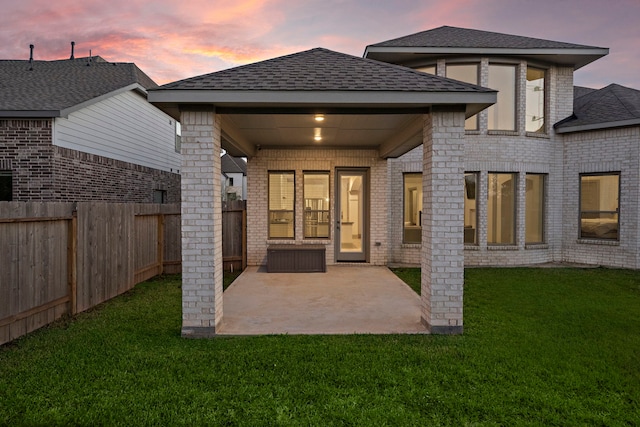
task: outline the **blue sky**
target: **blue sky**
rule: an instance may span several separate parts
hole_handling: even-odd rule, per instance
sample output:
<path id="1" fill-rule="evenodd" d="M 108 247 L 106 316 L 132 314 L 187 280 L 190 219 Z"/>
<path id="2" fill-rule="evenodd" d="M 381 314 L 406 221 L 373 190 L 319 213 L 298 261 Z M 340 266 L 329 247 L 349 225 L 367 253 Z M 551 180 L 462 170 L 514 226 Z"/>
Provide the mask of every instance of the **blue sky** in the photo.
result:
<path id="1" fill-rule="evenodd" d="M 445 25 L 492 31 L 609 48 L 609 55 L 577 71 L 575 84 L 597 88 L 616 83 L 640 89 L 640 25 L 636 22 L 640 16 L 640 0 L 448 0 L 444 1 L 426 0 L 184 0 L 180 2 L 165 0 L 111 0 L 107 1 L 35 0 L 0 0 L 3 13 L 0 19 L 0 59 L 29 59 L 29 44 L 35 44 L 35 59 L 63 59 L 69 56 L 71 40 L 76 41 L 76 56 L 100 55 L 111 61 L 134 62 L 160 84 L 320 46 L 361 57 L 366 45 Z"/>

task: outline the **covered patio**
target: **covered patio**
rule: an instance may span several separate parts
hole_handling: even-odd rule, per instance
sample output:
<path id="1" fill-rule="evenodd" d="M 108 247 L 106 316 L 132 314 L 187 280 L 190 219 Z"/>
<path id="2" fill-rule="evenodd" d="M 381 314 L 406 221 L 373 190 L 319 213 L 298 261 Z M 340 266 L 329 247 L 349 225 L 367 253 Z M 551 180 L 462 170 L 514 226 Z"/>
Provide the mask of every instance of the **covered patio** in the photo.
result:
<path id="1" fill-rule="evenodd" d="M 183 336 L 208 337 L 230 332 L 232 324 L 241 325 L 243 319 L 233 318 L 232 289 L 222 294 L 220 153 L 223 148 L 231 155 L 248 157 L 248 264 L 258 267 L 266 263 L 267 248 L 271 245 L 323 245 L 329 270 L 322 283 L 336 282 L 330 274 L 346 273 L 341 264 L 353 262 L 354 257 L 341 257 L 341 232 L 347 225 L 340 209 L 340 173 L 361 173 L 367 187 L 361 231 L 352 234 L 360 240 L 361 254 L 356 261 L 374 269 L 387 265 L 388 211 L 399 207 L 389 206 L 386 159 L 400 156 L 418 146 L 423 145 L 422 285 L 419 320 L 428 333 L 463 333 L 463 190 L 464 120 L 495 102 L 496 91 L 396 66 L 319 48 L 171 83 L 149 92 L 149 100 L 182 123 L 182 176 Z M 304 231 L 301 175 L 318 171 L 325 173 L 332 189 L 327 199 L 331 208 L 328 235 L 322 238 L 309 238 Z M 268 184 L 271 171 L 286 171 L 295 181 L 288 236 L 274 238 L 270 231 Z M 331 299 L 330 293 L 340 294 L 341 287 L 324 286 L 325 298 Z M 265 276 L 273 291 L 286 285 Z M 363 297 L 353 301 L 374 314 Z M 366 285 L 366 281 L 355 278 L 342 286 L 346 288 L 353 282 Z M 285 300 L 296 292 L 290 288 L 280 297 Z M 392 308 L 396 297 L 392 295 L 384 300 Z"/>
<path id="2" fill-rule="evenodd" d="M 427 328 L 421 321 L 421 304 L 419 296 L 387 268 L 378 266 L 331 265 L 326 273 L 267 273 L 264 267 L 249 266 L 224 293 L 224 317 L 217 334 L 224 335 L 302 334 L 414 334 L 427 333 Z"/>

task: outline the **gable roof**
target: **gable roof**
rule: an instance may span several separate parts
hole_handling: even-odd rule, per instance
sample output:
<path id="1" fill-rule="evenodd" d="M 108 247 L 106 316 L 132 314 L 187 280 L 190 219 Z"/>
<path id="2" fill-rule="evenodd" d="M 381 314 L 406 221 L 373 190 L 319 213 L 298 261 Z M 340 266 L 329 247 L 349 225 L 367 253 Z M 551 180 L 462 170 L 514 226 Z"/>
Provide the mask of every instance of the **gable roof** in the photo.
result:
<path id="1" fill-rule="evenodd" d="M 563 65 L 570 65 L 577 69 L 607 54 L 609 49 L 577 44 L 471 29 L 446 26 L 436 28 L 366 46 L 364 57 L 396 63 L 407 63 L 417 59 L 422 61 L 450 55 L 486 55 L 515 56 L 536 59 Z"/>
<path id="2" fill-rule="evenodd" d="M 221 170 L 223 174 L 232 173 L 241 173 L 245 176 L 247 173 L 247 166 L 245 161 L 241 158 L 233 157 L 228 154 L 224 154 L 221 158 Z"/>
<path id="3" fill-rule="evenodd" d="M 99 57 L 92 57 L 90 62 L 88 58 L 48 61 L 0 60 L 0 117 L 53 117 L 64 116 L 78 108 L 87 104 L 122 91 L 135 90 L 142 92 L 158 85 L 133 63 L 120 63 L 108 62 Z"/>
<path id="4" fill-rule="evenodd" d="M 321 48 L 309 50 L 183 80 L 161 86 L 158 90 L 208 89 L 212 90 L 277 91 L 390 91 L 416 92 L 427 91 L 487 92 L 492 90 L 478 86 L 430 75 L 394 65 L 353 56 Z"/>
<path id="5" fill-rule="evenodd" d="M 438 103 L 462 105 L 478 104 L 472 109 L 479 111 L 495 102 L 496 91 L 485 88 L 420 72 L 404 67 L 349 55 L 321 48 L 310 50 L 186 79 L 164 85 L 149 92 L 149 100 L 177 119 L 177 104 L 207 104 L 225 108 L 242 107 L 295 108 L 314 107 L 371 108 L 399 108 L 422 107 Z"/>
<path id="6" fill-rule="evenodd" d="M 640 91 L 616 84 L 612 84 L 607 87 L 584 94 L 574 99 L 574 113 L 569 117 L 557 123 L 554 127 L 558 133 L 564 133 L 627 126 L 640 125 Z"/>

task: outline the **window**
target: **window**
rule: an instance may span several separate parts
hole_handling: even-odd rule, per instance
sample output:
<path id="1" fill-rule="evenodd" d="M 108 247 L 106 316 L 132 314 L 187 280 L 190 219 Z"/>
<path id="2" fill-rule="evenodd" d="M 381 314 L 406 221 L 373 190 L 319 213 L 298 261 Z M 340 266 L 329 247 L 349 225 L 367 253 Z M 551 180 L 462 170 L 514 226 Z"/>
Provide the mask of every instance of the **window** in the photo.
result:
<path id="1" fill-rule="evenodd" d="M 422 173 L 406 173 L 404 176 L 404 204 L 403 243 L 422 243 L 422 230 L 421 226 L 422 218 L 423 193 L 422 188 Z"/>
<path id="2" fill-rule="evenodd" d="M 303 176 L 304 210 L 304 238 L 329 238 L 330 211 L 329 178 L 329 172 L 305 172 Z"/>
<path id="3" fill-rule="evenodd" d="M 545 175 L 539 174 L 526 174 L 526 181 L 525 208 L 525 243 L 531 244 L 544 242 L 544 205 L 545 183 Z"/>
<path id="4" fill-rule="evenodd" d="M 545 133 L 545 124 L 544 120 L 545 104 L 545 72 L 544 70 L 531 67 L 527 67 L 526 98 L 526 132 Z"/>
<path id="5" fill-rule="evenodd" d="M 468 83 L 474 84 L 478 85 L 478 64 L 452 64 L 446 66 L 446 77 Z M 465 120 L 465 130 L 478 130 L 478 116 L 476 115 Z"/>
<path id="6" fill-rule="evenodd" d="M 516 67 L 512 65 L 503 65 L 489 64 L 489 87 L 498 91 L 496 103 L 488 108 L 488 130 L 516 131 L 516 120 L 515 122 L 516 110 Z"/>
<path id="7" fill-rule="evenodd" d="M 477 173 L 465 173 L 464 178 L 465 191 L 464 192 L 464 244 L 471 244 L 469 245 L 477 244 L 477 206 L 476 202 L 477 198 Z"/>
<path id="8" fill-rule="evenodd" d="M 162 204 L 163 204 L 167 202 L 167 191 L 165 190 L 153 190 L 153 203 Z"/>
<path id="9" fill-rule="evenodd" d="M 284 239 L 294 239 L 294 213 L 295 199 L 294 172 L 269 172 L 268 177 L 268 200 L 269 222 L 269 238 Z"/>
<path id="10" fill-rule="evenodd" d="M 12 201 L 12 171 L 0 171 L 0 201 Z"/>
<path id="11" fill-rule="evenodd" d="M 487 222 L 487 244 L 515 244 L 515 208 L 516 174 L 510 173 L 488 173 L 488 180 Z"/>
<path id="12" fill-rule="evenodd" d="M 418 68 L 415 70 L 420 71 L 429 74 L 436 75 L 436 66 L 434 65 L 430 66 L 427 66 Z"/>
<path id="13" fill-rule="evenodd" d="M 620 173 L 611 173 L 609 174 L 586 174 L 580 176 L 580 238 L 591 239 L 596 239 L 619 240 L 619 200 L 620 188 L 619 184 L 620 178 Z"/>
<path id="14" fill-rule="evenodd" d="M 181 126 L 180 122 L 175 121 L 175 152 L 180 153 L 181 151 Z"/>

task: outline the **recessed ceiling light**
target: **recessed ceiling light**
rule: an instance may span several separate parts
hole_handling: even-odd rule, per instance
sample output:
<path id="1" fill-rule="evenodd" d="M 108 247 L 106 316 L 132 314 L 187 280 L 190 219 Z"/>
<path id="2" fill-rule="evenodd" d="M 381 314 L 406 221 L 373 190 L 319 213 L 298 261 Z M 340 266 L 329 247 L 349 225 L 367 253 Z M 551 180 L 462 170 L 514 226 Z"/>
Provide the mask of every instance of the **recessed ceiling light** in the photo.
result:
<path id="1" fill-rule="evenodd" d="M 316 120 L 314 121 L 321 122 L 325 120 L 325 119 L 324 115 L 320 114 L 316 114 L 314 118 Z"/>

